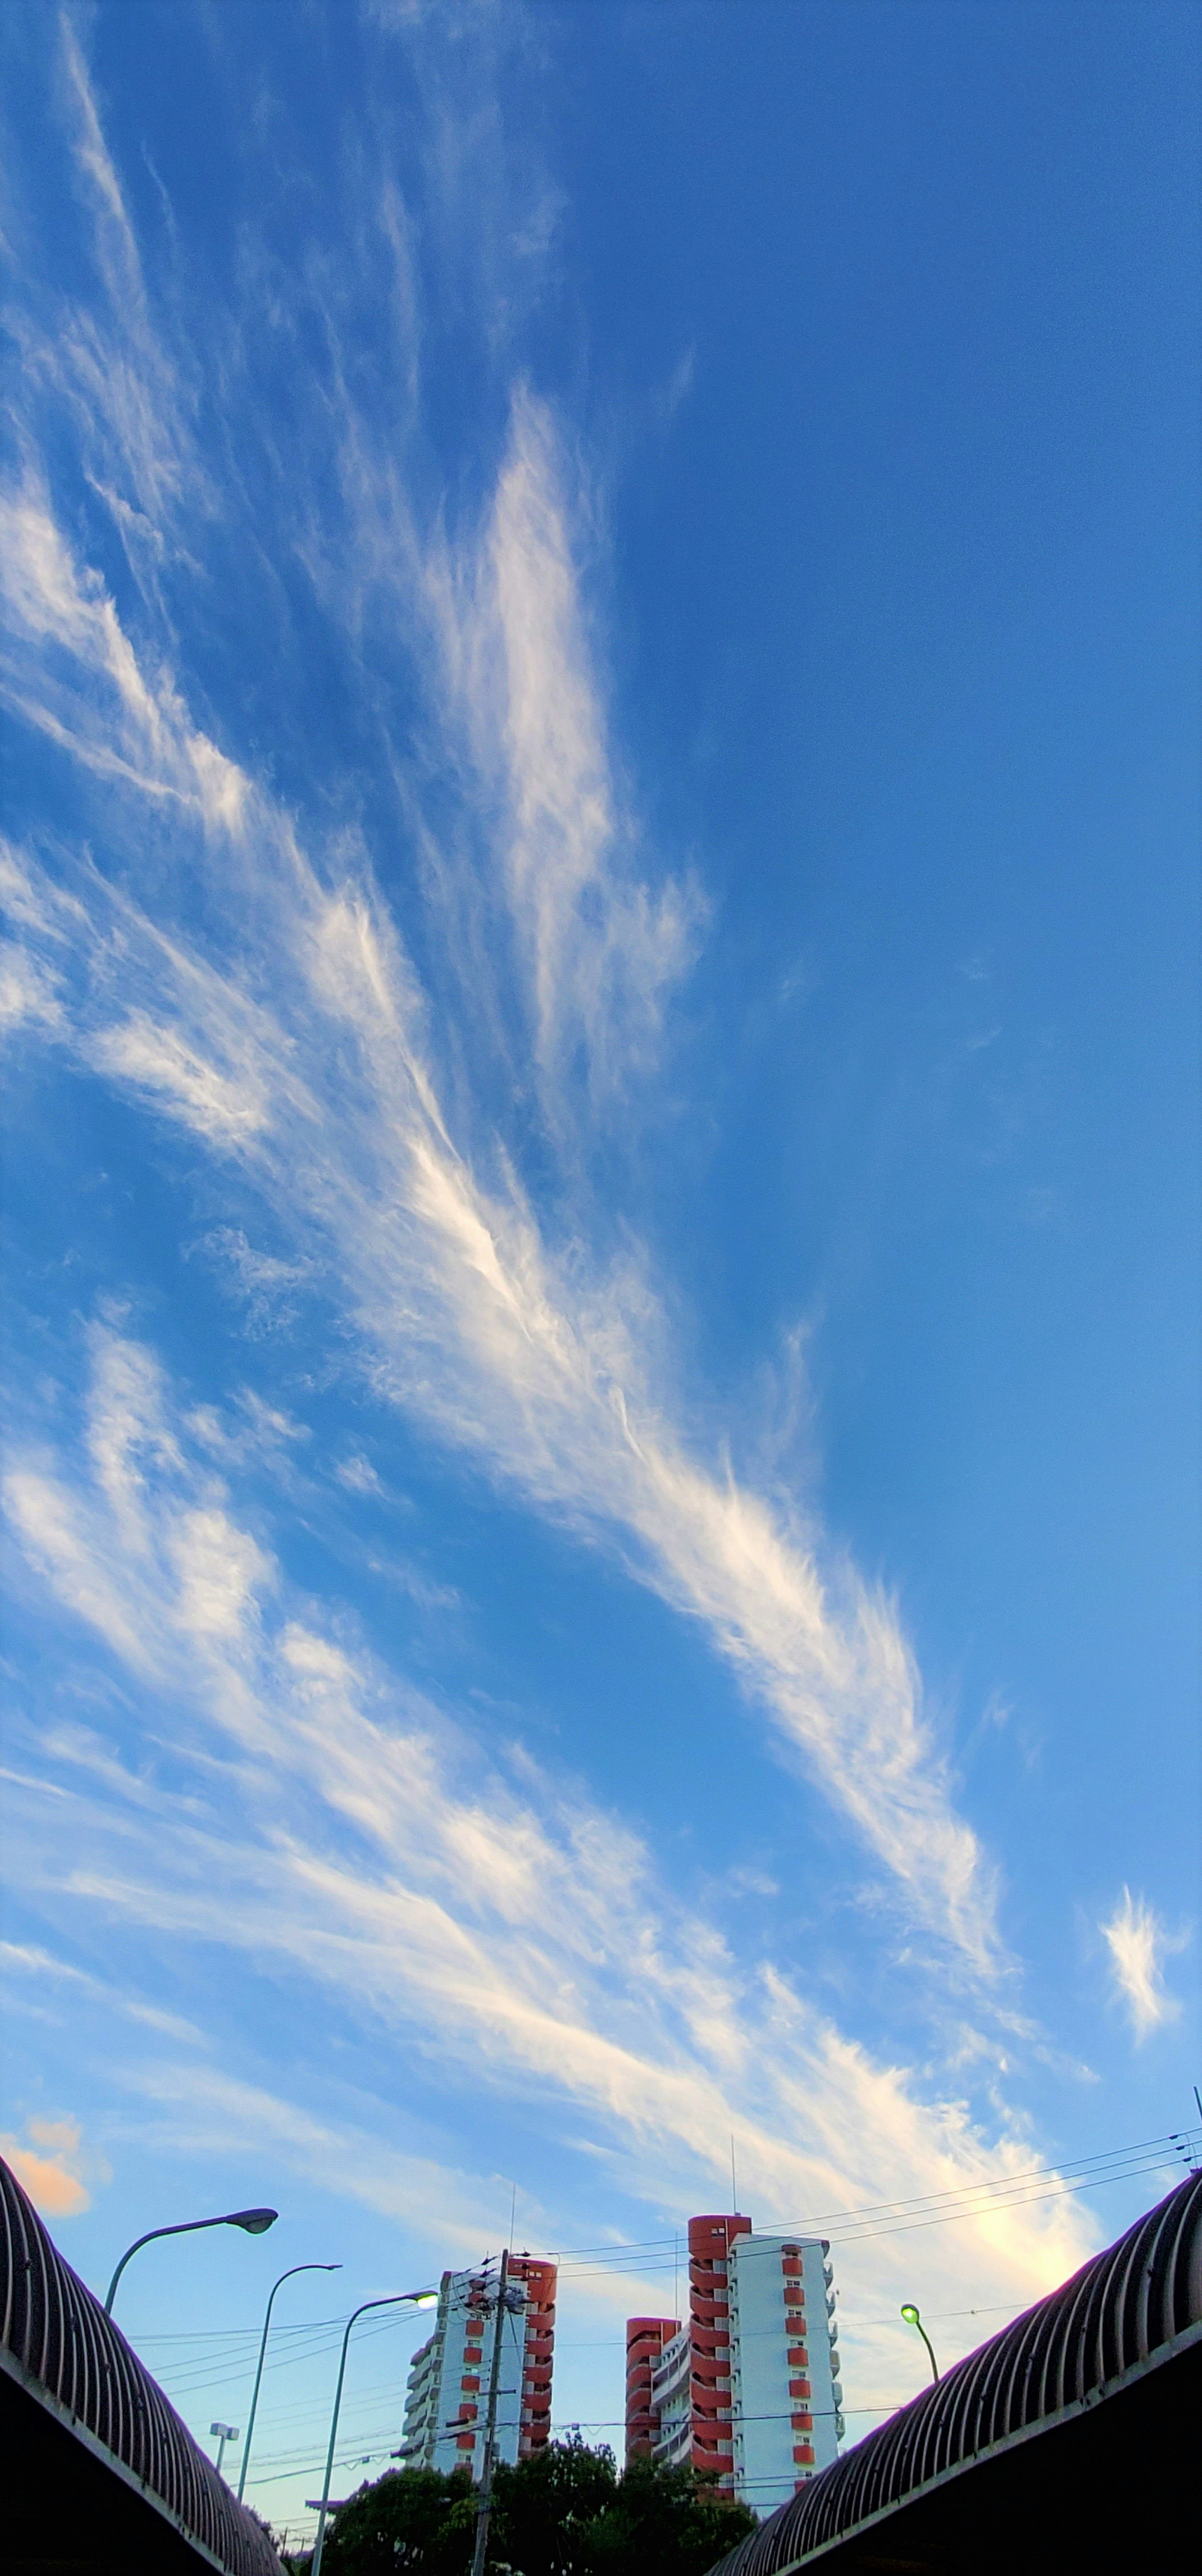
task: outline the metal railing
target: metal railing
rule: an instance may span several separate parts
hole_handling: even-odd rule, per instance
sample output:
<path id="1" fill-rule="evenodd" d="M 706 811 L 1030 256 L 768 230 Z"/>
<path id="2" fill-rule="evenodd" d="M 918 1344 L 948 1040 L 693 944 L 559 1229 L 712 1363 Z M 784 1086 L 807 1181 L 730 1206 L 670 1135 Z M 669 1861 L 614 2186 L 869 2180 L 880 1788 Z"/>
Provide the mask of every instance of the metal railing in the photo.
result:
<path id="1" fill-rule="evenodd" d="M 0 2158 L 0 2364 L 49 2400 L 107 2452 L 180 2528 L 232 2576 L 280 2576 L 280 2563 L 263 2529 L 233 2495 L 97 2299 L 63 2259 L 14 2174 Z"/>
<path id="2" fill-rule="evenodd" d="M 1171 2195 L 1062 2286 L 961 2362 L 839 2460 L 820 2473 L 711 2571 L 711 2576 L 786 2576 L 815 2551 L 1016 2436 L 1090 2402 L 1151 2363 L 1202 2324 L 1202 2175 L 1190 2175 Z"/>

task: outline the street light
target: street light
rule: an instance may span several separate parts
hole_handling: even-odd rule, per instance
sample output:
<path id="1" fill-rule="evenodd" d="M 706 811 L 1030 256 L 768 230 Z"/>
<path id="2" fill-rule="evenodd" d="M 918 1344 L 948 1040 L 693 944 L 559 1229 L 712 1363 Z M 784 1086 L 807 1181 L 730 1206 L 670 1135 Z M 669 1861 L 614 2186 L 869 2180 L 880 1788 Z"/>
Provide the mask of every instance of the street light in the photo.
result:
<path id="1" fill-rule="evenodd" d="M 284 2281 L 300 2273 L 316 2271 L 330 2272 L 343 2267 L 339 2264 L 322 2264 L 310 2263 L 292 2267 L 274 2283 L 268 2298 L 237 2491 L 238 2499 L 242 2500 L 246 2479 L 248 2462 L 274 2299 L 277 2291 Z"/>
<path id="2" fill-rule="evenodd" d="M 105 2314 L 110 2314 L 121 2274 L 131 2258 L 145 2244 L 165 2236 L 196 2231 L 226 2224 L 237 2226 L 249 2234 L 257 2235 L 267 2231 L 276 2221 L 279 2212 L 268 2208 L 257 2208 L 218 2216 L 200 2221 L 182 2223 L 149 2231 L 131 2244 L 120 2260 L 113 2275 L 104 2304 Z"/>
<path id="3" fill-rule="evenodd" d="M 423 2305 L 435 2303 L 439 2294 L 431 2289 L 418 2292 L 392 2294 L 362 2303 L 348 2319 L 344 2335 L 331 2424 L 322 2496 L 318 2506 L 319 2519 L 310 2576 L 320 2576 L 327 2516 L 330 2510 L 330 2485 L 337 2428 L 350 2333 L 359 2316 L 368 2311 L 388 2304 L 409 2303 Z"/>
<path id="4" fill-rule="evenodd" d="M 220 2476 L 227 2441 L 236 2444 L 239 2438 L 238 2428 L 222 2423 L 214 2421 L 210 2428 L 211 2435 L 220 2436 L 216 2465 L 217 2471 Z"/>
<path id="5" fill-rule="evenodd" d="M 930 2340 L 922 2324 L 918 2306 L 911 2304 L 901 2306 L 900 2313 L 902 2318 L 919 2332 L 926 2346 L 930 2360 L 933 2380 L 937 2384 L 940 2376 L 934 2352 Z"/>

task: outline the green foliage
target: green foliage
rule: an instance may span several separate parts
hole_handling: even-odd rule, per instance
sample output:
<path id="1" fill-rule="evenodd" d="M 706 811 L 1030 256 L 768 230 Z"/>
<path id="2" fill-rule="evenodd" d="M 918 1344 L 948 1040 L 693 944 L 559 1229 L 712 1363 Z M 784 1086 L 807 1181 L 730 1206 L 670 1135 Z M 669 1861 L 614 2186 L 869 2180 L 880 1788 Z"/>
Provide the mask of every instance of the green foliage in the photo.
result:
<path id="1" fill-rule="evenodd" d="M 714 2479 L 698 2476 L 688 2468 L 659 2469 L 648 2459 L 635 2459 L 625 2471 L 613 2499 L 593 2524 L 590 2535 L 590 2555 L 584 2563 L 590 2576 L 645 2576 L 645 2570 L 671 2570 L 673 2576 L 702 2576 L 745 2535 L 756 2528 L 755 2518 L 744 2505 L 720 2498 Z"/>
<path id="2" fill-rule="evenodd" d="M 574 2576 L 593 2567 L 589 2536 L 619 2491 L 612 2451 L 589 2449 L 578 2436 L 567 2443 L 554 2443 L 515 2467 L 500 2463 L 496 2472 L 488 2565 L 500 2569 L 507 2565 L 524 2576 Z"/>
<path id="3" fill-rule="evenodd" d="M 463 2576 L 471 2567 L 477 2501 L 468 2469 L 445 2475 L 428 2469 L 405 2469 L 362 2488 L 328 2528 L 322 2576 L 394 2576 L 394 2571 L 422 2570 L 422 2576 Z"/>
<path id="4" fill-rule="evenodd" d="M 497 2466 L 487 2565 L 493 2576 L 621 2576 L 707 2576 L 707 2572 L 756 2523 L 743 2506 L 720 2500 L 713 2483 L 685 2469 L 664 2470 L 641 2458 L 619 2476 L 609 2449 L 591 2450 L 579 2439 L 552 2445 L 516 2467 Z M 435 2471 L 407 2469 L 362 2489 L 340 2513 L 327 2538 L 323 2576 L 466 2576 L 470 2576 L 477 2495 L 465 2470 L 445 2477 Z"/>

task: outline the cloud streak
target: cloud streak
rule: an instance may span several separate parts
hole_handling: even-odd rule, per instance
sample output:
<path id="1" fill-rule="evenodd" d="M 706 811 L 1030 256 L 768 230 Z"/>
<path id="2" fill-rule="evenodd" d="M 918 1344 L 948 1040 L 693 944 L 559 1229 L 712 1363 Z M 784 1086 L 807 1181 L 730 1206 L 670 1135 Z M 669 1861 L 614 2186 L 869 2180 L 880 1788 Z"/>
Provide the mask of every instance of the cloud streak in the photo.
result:
<path id="1" fill-rule="evenodd" d="M 59 1784 L 53 1797 L 14 1782 L 24 1891 L 166 1943 L 238 1952 L 255 1974 L 286 1964 L 334 2008 L 485 2085 L 583 2115 L 593 2141 L 647 2200 L 714 2186 L 733 2130 L 746 2186 L 786 2223 L 810 2210 L 992 2181 L 1030 2162 L 1019 2136 L 988 2147 L 957 2103 L 923 2098 L 903 2071 L 877 2064 L 768 1966 L 739 1968 L 715 1924 L 666 1896 L 642 1842 L 571 1786 L 550 1783 L 521 1751 L 489 1756 L 435 1705 L 375 1662 L 347 1629 L 291 1595 L 262 1532 L 253 1535 L 191 1441 L 187 1415 L 151 1354 L 103 1325 L 94 1331 L 92 1385 L 78 1453 L 14 1463 L 5 1495 L 15 1530 L 61 1607 L 93 1628 L 154 1706 L 137 1771 L 127 1771 L 93 1730 L 58 1730 L 41 1747 Z M 1080 2219 L 1066 2202 L 1043 2214 L 990 2210 L 963 2224 L 978 2266 L 1032 2296 L 1083 2244 Z M 176 2070 L 175 2092 L 206 2079 Z"/>
<path id="2" fill-rule="evenodd" d="M 494 864 L 510 910 L 529 1008 L 531 1042 L 548 1124 L 561 1131 L 577 1053 L 583 1057 L 590 1105 L 595 1111 L 654 1062 L 665 999 L 691 962 L 704 909 L 698 888 L 669 881 L 655 894 L 637 871 L 637 832 L 616 783 L 573 547 L 563 458 L 549 410 L 520 383 L 513 393 L 509 437 L 480 541 L 428 554 L 427 573 L 445 659 L 451 705 L 461 707 L 483 792 L 496 809 Z"/>
<path id="3" fill-rule="evenodd" d="M 953 1813 L 940 1762 L 921 1715 L 917 1671 L 890 1605 L 761 1497 L 694 1456 L 649 1378 L 663 1326 L 636 1274 L 582 1270 L 579 1245 L 557 1260 L 517 1183 L 487 1191 L 450 1138 L 423 1050 L 422 1004 L 395 931 L 370 881 L 324 889 L 269 812 L 251 846 L 262 893 L 273 882 L 279 942 L 255 964 L 271 974 L 272 1002 L 250 1002 L 243 988 L 94 877 L 75 1026 L 80 1057 L 236 1164 L 261 1195 L 284 1253 L 264 1255 L 273 1278 L 307 1272 L 335 1297 L 374 1388 L 533 1502 L 623 1553 L 642 1579 L 703 1626 L 773 1722 L 906 1891 L 911 1908 L 984 1968 L 994 1951 L 989 1888 L 974 1835 Z M 120 978 L 119 1016 L 110 1017 L 113 964 Z"/>
<path id="4" fill-rule="evenodd" d="M 1181 1937 L 1172 1935 L 1151 1905 L 1143 1897 L 1134 1897 L 1126 1885 L 1112 1915 L 1099 1926 L 1108 1951 L 1113 1986 L 1130 2019 L 1137 2044 L 1178 2016 L 1181 2007 L 1164 1986 L 1163 1958 L 1183 1946 Z"/>
<path id="5" fill-rule="evenodd" d="M 588 608 L 589 517 L 570 437 L 519 375 L 508 389 L 499 448 L 456 528 L 358 403 L 329 294 L 318 315 L 329 368 L 296 431 L 295 458 L 336 468 L 304 480 L 278 531 L 365 702 L 387 694 L 366 642 L 374 615 L 390 654 L 403 645 L 424 717 L 394 811 L 418 842 L 426 910 L 402 926 L 362 831 L 327 828 L 320 780 L 307 817 L 219 744 L 163 600 L 186 590 L 210 523 L 250 552 L 246 494 L 233 476 L 217 491 L 192 435 L 186 336 L 157 314 L 75 40 L 66 53 L 76 187 L 93 212 L 96 295 L 84 326 L 26 332 L 30 384 L 77 423 L 88 490 L 110 514 L 107 577 L 59 497 L 32 409 L 6 508 L 11 591 L 3 689 L 88 821 L 7 859 L 16 1045 L 55 1047 L 171 1133 L 220 1218 L 203 1240 L 258 1331 L 320 1300 L 337 1363 L 510 1496 L 609 1553 L 710 1640 L 789 1763 L 803 1765 L 917 1922 L 966 1970 L 988 1979 L 1001 1963 L 990 1868 L 956 1802 L 896 1607 L 851 1567 L 812 1511 L 735 1478 L 674 1392 L 670 1305 L 636 1244 L 614 1259 L 584 1176 L 595 1139 L 637 1114 L 703 919 L 699 896 L 648 851 L 613 739 L 597 628 Z M 150 1354 L 97 1330 L 86 1468 L 31 1441 L 13 1460 L 7 1502 L 26 1553 L 55 1595 L 192 1728 L 219 1730 L 245 1820 L 235 1849 L 191 1808 L 173 1815 L 170 1870 L 131 1786 L 95 1790 L 79 1892 L 132 1920 L 284 1953 L 377 2013 L 410 2013 L 448 2044 L 559 2084 L 662 2156 L 730 2127 L 730 2088 L 785 2015 L 799 2104 L 808 2085 L 888 2124 L 905 2100 L 784 1990 L 745 1992 L 714 1933 L 696 1919 L 647 1935 L 647 1855 L 593 1809 L 498 1772 L 485 1816 L 462 1782 L 469 1756 L 440 1717 L 405 1694 L 399 1716 L 374 1668 L 284 1591 L 271 1548 L 234 1513 L 224 1478 L 247 1450 L 247 1423 L 182 1412 Z M 770 2197 L 795 2104 L 773 2100 L 740 2149 Z M 253 417 L 251 330 L 215 324 L 228 403 Z M 380 201 L 398 279 L 410 255 L 403 207 Z M 125 548 L 136 594 L 118 604 L 113 530 Z M 330 1817 L 371 1856 L 348 1864 Z M 949 2172 L 968 2150 L 948 2112 Z"/>

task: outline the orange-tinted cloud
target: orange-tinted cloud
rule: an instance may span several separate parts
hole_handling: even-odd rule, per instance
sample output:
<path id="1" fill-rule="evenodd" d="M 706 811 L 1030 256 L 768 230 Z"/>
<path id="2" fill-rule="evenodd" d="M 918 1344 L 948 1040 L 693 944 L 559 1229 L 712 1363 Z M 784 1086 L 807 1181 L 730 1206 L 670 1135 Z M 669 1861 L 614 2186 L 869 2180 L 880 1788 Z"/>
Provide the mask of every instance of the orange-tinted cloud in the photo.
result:
<path id="1" fill-rule="evenodd" d="M 90 2194 L 73 2166 L 77 2163 L 81 2135 L 78 2124 L 70 2120 L 53 2121 L 33 2120 L 27 2123 L 27 2132 L 34 2145 L 22 2145 L 11 2134 L 0 2135 L 0 2150 L 39 2211 L 47 2217 L 70 2217 L 82 2213 L 90 2204 Z"/>

